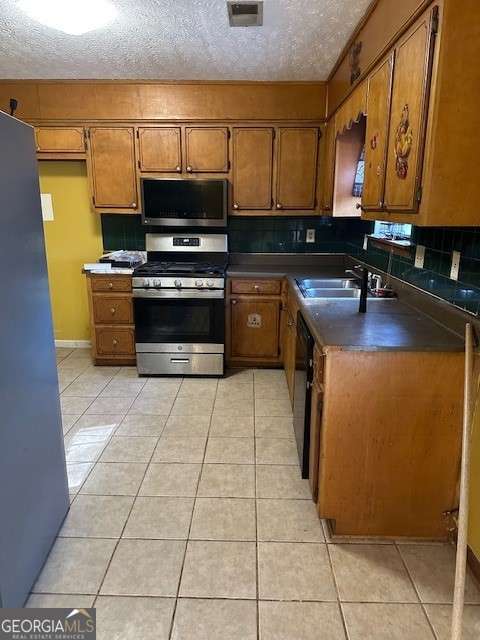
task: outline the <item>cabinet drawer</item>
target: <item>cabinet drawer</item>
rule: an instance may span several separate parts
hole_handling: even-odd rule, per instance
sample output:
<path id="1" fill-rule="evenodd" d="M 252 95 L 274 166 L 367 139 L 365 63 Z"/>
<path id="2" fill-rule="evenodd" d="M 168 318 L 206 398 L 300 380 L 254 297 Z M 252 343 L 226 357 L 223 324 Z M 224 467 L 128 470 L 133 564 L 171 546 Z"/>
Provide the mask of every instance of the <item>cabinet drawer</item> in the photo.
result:
<path id="1" fill-rule="evenodd" d="M 91 279 L 91 287 L 93 292 L 120 292 L 124 291 L 128 292 L 132 290 L 132 280 L 131 276 L 105 276 L 93 276 Z"/>
<path id="2" fill-rule="evenodd" d="M 93 297 L 93 310 L 94 320 L 96 324 L 133 324 L 133 309 L 131 297 L 127 296 L 107 295 L 95 294 Z"/>
<path id="3" fill-rule="evenodd" d="M 97 352 L 100 355 L 135 355 L 135 336 L 133 328 L 107 328 L 97 327 L 95 331 Z"/>
<path id="4" fill-rule="evenodd" d="M 281 291 L 281 280 L 257 280 L 235 279 L 231 281 L 231 292 L 235 294 L 274 295 L 280 295 Z"/>

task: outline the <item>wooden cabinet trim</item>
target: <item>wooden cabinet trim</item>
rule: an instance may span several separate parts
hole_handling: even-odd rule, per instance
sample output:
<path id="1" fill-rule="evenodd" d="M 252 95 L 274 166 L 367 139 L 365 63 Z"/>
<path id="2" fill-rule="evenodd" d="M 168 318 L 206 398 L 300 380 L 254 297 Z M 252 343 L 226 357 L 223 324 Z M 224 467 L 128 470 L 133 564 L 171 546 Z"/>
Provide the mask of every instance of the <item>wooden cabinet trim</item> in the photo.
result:
<path id="1" fill-rule="evenodd" d="M 35 128 L 35 132 L 36 148 L 38 153 L 56 153 L 60 154 L 77 153 L 85 153 L 86 145 L 85 132 L 83 127 L 59 127 L 61 126 L 49 127 L 41 126 Z"/>
<path id="2" fill-rule="evenodd" d="M 207 127 L 185 126 L 185 169 L 187 173 L 225 173 L 229 171 L 229 147 L 228 143 L 230 135 L 229 127 Z M 223 141 L 220 137 L 220 146 L 215 151 L 218 155 L 218 166 L 209 165 L 209 159 L 205 159 L 205 163 L 202 167 L 202 160 L 194 146 L 191 139 L 196 134 L 205 134 L 208 132 L 212 133 L 215 132 L 223 136 Z M 204 144 L 201 153 L 202 155 L 208 151 L 208 145 Z"/>
<path id="3" fill-rule="evenodd" d="M 275 208 L 280 210 L 285 209 L 314 210 L 316 205 L 316 195 L 318 159 L 319 127 L 278 127 L 277 132 L 276 167 Z M 296 133 L 305 135 L 308 131 L 312 136 L 311 156 L 307 157 L 305 146 L 302 147 L 303 158 L 295 158 L 293 151 L 285 151 L 286 143 L 284 138 Z M 308 173 L 308 182 L 304 174 Z M 300 160 L 303 161 L 304 166 L 301 166 Z M 298 167 L 294 162 L 300 163 Z"/>
<path id="4" fill-rule="evenodd" d="M 180 173 L 182 169 L 181 126 L 172 127 L 165 126 L 151 127 L 145 126 L 137 128 L 138 150 L 138 167 L 141 172 L 150 172 L 154 173 L 159 172 L 171 172 Z M 161 160 L 152 158 L 147 145 L 144 141 L 146 137 L 158 133 L 161 139 L 161 134 L 169 134 L 177 139 L 170 146 L 169 153 L 171 157 L 169 161 Z M 157 141 L 157 147 L 161 142 Z"/>
<path id="5" fill-rule="evenodd" d="M 137 179 L 135 159 L 135 140 L 133 127 L 91 127 L 88 131 L 89 146 L 88 144 L 89 172 L 92 185 L 94 208 L 109 209 L 113 208 L 124 209 L 137 209 L 138 205 L 137 198 Z M 116 135 L 127 134 L 129 141 L 124 150 L 126 154 L 123 158 L 111 148 L 108 151 L 111 157 L 107 167 L 107 158 L 96 159 L 101 150 L 96 148 L 96 138 L 108 132 Z M 101 181 L 106 182 L 114 178 L 117 182 L 112 189 L 116 196 L 100 197 Z M 119 188 L 125 189 L 125 198 L 117 198 Z M 110 164 L 114 160 L 120 164 L 115 167 Z M 119 171 L 119 166 L 123 171 L 123 180 Z"/>
<path id="6" fill-rule="evenodd" d="M 231 280 L 230 287 L 232 294 L 238 294 L 257 295 L 261 296 L 268 295 L 280 295 L 282 288 L 282 281 L 279 279 L 242 279 L 236 278 Z"/>
<path id="7" fill-rule="evenodd" d="M 272 180 L 275 132 L 273 127 L 233 127 L 233 174 L 232 178 L 233 198 L 232 210 L 271 210 L 273 205 L 272 192 Z M 249 148 L 244 138 L 248 140 L 249 133 L 254 138 L 249 141 L 253 147 Z M 258 162 L 261 157 L 261 164 Z"/>
<path id="8" fill-rule="evenodd" d="M 393 73 L 389 134 L 386 168 L 384 206 L 386 210 L 417 214 L 421 197 L 422 173 L 426 139 L 426 133 L 435 44 L 436 40 L 436 21 L 438 17 L 438 7 L 433 7 L 420 18 L 397 44 L 395 48 L 395 59 Z M 418 112 L 418 126 L 413 125 L 411 135 L 415 137 L 411 144 L 411 151 L 406 159 L 408 163 L 408 172 L 404 184 L 411 185 L 403 202 L 395 202 L 396 197 L 391 192 L 399 179 L 395 166 L 395 136 L 403 116 L 399 111 L 401 104 L 405 102 L 404 108 L 412 108 L 404 100 L 400 100 L 397 111 L 394 112 L 396 95 L 399 61 L 401 49 L 408 45 L 421 29 L 425 31 L 425 40 L 420 100 Z M 412 56 L 408 56 L 407 61 L 411 63 Z M 411 73 L 409 73 L 409 83 L 411 83 Z M 413 118 L 410 112 L 409 119 Z"/>
<path id="9" fill-rule="evenodd" d="M 367 112 L 365 143 L 365 165 L 364 184 L 362 196 L 362 211 L 383 209 L 389 129 L 392 83 L 394 60 L 394 52 L 376 68 L 368 78 Z M 382 86 L 381 82 L 386 82 L 386 86 Z M 382 107 L 384 110 L 382 123 Z M 373 111 L 376 115 L 373 121 Z M 385 89 L 384 95 L 381 90 Z"/>

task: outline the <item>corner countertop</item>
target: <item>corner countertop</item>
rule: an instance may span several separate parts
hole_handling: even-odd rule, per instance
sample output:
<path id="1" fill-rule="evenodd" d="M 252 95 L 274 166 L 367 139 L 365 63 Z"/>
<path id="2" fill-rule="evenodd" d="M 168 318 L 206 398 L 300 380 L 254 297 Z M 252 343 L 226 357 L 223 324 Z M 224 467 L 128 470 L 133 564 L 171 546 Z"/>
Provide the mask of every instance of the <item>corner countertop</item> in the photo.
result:
<path id="1" fill-rule="evenodd" d="M 367 313 L 363 314 L 358 313 L 358 299 L 326 300 L 304 298 L 296 282 L 297 277 L 343 277 L 345 266 L 343 261 L 322 265 L 320 259 L 314 260 L 310 263 L 299 261 L 294 264 L 287 260 L 274 265 L 270 259 L 265 262 L 230 264 L 227 275 L 231 277 L 287 277 L 291 289 L 296 296 L 300 311 L 315 340 L 324 347 L 338 348 L 350 350 L 381 351 L 444 351 L 455 352 L 464 350 L 464 341 L 459 335 L 413 306 L 405 304 L 399 299 L 385 299 L 369 298 L 367 302 Z"/>

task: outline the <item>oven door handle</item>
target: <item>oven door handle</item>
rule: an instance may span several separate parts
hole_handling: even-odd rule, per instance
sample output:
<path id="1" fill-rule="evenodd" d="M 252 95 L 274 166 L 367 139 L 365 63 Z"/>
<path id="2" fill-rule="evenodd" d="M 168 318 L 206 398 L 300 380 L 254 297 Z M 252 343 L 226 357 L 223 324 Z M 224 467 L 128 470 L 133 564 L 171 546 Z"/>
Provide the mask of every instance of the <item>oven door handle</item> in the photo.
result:
<path id="1" fill-rule="evenodd" d="M 225 296 L 223 289 L 209 290 L 211 289 L 200 289 L 196 290 L 188 289 L 157 289 L 135 288 L 132 291 L 133 298 L 148 299 L 154 298 L 159 299 L 223 299 Z"/>
<path id="2" fill-rule="evenodd" d="M 170 358 L 170 362 L 173 363 L 186 363 L 190 362 L 190 359 L 188 358 Z"/>

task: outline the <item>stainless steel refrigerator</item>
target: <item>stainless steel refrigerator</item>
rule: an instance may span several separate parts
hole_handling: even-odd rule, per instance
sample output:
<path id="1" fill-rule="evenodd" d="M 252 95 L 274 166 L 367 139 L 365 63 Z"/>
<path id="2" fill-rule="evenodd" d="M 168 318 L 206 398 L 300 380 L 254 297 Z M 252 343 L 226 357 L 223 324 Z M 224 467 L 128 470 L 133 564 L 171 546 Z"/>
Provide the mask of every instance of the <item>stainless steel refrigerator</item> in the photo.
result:
<path id="1" fill-rule="evenodd" d="M 0 111 L 0 442 L 0 607 L 22 607 L 68 510 L 69 503 L 51 312 L 33 128 Z"/>

